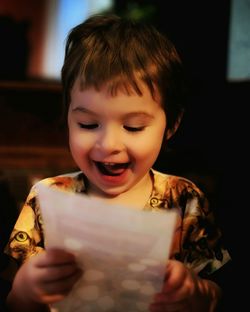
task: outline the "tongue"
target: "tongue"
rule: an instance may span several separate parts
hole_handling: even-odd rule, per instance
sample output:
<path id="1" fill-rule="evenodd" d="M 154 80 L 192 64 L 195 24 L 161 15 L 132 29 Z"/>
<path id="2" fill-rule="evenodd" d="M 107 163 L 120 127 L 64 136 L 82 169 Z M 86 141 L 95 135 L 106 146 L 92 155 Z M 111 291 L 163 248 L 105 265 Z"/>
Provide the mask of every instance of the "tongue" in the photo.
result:
<path id="1" fill-rule="evenodd" d="M 99 170 L 103 173 L 102 174 L 113 176 L 116 176 L 122 174 L 126 169 L 128 165 L 129 164 L 117 164 L 111 165 L 100 163 L 97 164 Z"/>

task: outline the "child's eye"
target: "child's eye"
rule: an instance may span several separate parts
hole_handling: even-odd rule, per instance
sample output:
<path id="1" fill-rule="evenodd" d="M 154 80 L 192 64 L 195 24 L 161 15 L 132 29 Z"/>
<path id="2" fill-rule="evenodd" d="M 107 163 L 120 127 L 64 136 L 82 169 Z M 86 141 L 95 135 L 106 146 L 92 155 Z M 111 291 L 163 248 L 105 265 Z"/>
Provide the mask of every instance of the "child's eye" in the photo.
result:
<path id="1" fill-rule="evenodd" d="M 91 129 L 89 130 L 94 129 L 98 127 L 98 124 L 88 124 L 78 123 L 79 127 L 83 129 Z"/>
<path id="2" fill-rule="evenodd" d="M 138 127 L 124 126 L 124 129 L 130 132 L 136 132 L 141 131 L 146 127 L 142 126 Z"/>

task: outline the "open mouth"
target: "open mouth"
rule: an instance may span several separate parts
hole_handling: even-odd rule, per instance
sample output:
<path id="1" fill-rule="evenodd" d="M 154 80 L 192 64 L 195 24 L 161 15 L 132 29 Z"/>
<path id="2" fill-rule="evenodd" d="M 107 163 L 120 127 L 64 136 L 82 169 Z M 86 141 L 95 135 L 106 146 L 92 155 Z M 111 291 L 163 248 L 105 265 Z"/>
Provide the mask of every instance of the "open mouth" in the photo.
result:
<path id="1" fill-rule="evenodd" d="M 95 164 L 100 172 L 104 175 L 113 176 L 118 176 L 122 174 L 129 166 L 130 163 L 120 163 L 102 162 L 97 162 L 96 160 Z"/>

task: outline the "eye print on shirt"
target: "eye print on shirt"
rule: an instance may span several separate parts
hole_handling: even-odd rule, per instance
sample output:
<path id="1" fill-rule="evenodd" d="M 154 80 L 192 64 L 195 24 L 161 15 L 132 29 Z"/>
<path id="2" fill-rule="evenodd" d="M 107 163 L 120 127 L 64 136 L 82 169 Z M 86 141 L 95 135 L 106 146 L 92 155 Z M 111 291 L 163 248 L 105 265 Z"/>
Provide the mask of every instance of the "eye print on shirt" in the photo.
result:
<path id="1" fill-rule="evenodd" d="M 14 238 L 16 238 L 14 239 L 20 243 L 23 243 L 24 242 L 29 238 L 27 233 L 22 231 L 21 231 L 17 233 Z"/>

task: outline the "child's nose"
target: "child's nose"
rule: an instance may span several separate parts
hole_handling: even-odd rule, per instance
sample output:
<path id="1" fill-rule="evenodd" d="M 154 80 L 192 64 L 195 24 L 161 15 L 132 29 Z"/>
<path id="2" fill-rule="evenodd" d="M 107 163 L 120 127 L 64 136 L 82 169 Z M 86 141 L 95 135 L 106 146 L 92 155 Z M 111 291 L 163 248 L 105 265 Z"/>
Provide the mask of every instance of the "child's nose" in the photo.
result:
<path id="1" fill-rule="evenodd" d="M 113 127 L 111 127 L 102 131 L 102 132 L 99 137 L 97 144 L 100 150 L 101 149 L 103 152 L 108 153 L 118 152 L 121 151 L 123 149 L 124 145 L 122 141 L 122 136 L 119 130 Z"/>
<path id="2" fill-rule="evenodd" d="M 123 144 L 121 135 L 119 130 L 112 127 L 113 128 L 110 128 L 103 130 L 99 137 L 97 144 L 98 148 L 102 150 L 103 152 L 108 153 L 118 152 L 122 150 L 124 146 Z"/>

